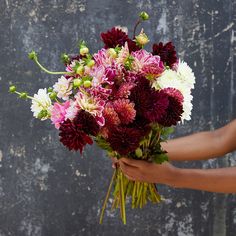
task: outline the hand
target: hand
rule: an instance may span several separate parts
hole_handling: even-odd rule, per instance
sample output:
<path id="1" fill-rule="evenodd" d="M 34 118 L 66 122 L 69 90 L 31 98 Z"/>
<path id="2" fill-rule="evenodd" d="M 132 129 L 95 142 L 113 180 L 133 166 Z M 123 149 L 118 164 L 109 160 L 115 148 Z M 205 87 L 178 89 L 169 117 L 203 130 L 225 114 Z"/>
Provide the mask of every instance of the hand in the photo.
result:
<path id="1" fill-rule="evenodd" d="M 118 167 L 119 166 L 118 159 L 114 157 L 111 157 L 112 163 L 112 168 L 114 168 L 114 169 Z"/>
<path id="2" fill-rule="evenodd" d="M 152 163 L 145 161 L 141 160 L 137 160 L 125 158 L 120 158 L 118 162 L 122 171 L 127 178 L 131 180 L 136 180 L 142 182 L 155 183 L 159 183 L 163 184 L 172 185 L 175 179 L 176 173 L 178 168 L 175 167 L 168 162 L 165 162 L 161 164 Z"/>

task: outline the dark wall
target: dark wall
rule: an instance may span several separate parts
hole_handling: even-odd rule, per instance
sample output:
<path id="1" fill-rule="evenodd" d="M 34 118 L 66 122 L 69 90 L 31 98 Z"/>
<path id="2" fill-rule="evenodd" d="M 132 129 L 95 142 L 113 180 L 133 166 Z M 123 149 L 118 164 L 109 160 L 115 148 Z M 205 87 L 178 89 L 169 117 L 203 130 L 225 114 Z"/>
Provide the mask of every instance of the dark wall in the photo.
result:
<path id="1" fill-rule="evenodd" d="M 175 137 L 193 132 L 218 128 L 236 117 L 236 62 L 236 0 L 178 0 L 174 1 L 166 0 L 157 1 L 153 0 L 125 0 L 121 1 L 103 0 L 29 0 L 25 1 L 7 0 L 0 0 L 0 236 L 67 236 L 90 235 L 135 235 L 192 236 L 198 235 L 211 236 L 236 236 L 236 197 L 232 195 L 215 194 L 198 191 L 175 189 L 159 185 L 160 192 L 167 200 L 158 206 L 148 205 L 144 210 L 127 210 L 128 225 L 124 227 L 119 218 L 119 212 L 111 213 L 107 211 L 103 226 L 98 224 L 99 213 L 112 173 L 111 164 L 104 152 L 94 146 L 87 148 L 82 158 L 78 153 L 68 152 L 58 141 L 58 133 L 49 122 L 43 122 L 33 119 L 28 102 L 17 100 L 15 95 L 8 94 L 8 86 L 12 83 L 16 84 L 20 90 L 26 90 L 32 94 L 42 87 L 50 86 L 57 80 L 57 76 L 50 76 L 40 71 L 26 56 L 31 49 L 38 51 L 41 62 L 53 70 L 63 70 L 63 65 L 59 63 L 61 52 L 77 52 L 76 42 L 80 39 L 85 39 L 93 53 L 102 46 L 99 37 L 100 33 L 115 25 L 126 25 L 131 32 L 138 13 L 142 10 L 148 11 L 151 19 L 143 24 L 152 42 L 172 40 L 175 44 L 180 58 L 186 60 L 195 72 L 197 80 L 194 96 L 194 107 L 192 120 L 177 127 Z M 223 158 L 203 162 L 181 163 L 180 167 L 211 168 L 236 165 L 236 154 L 230 154 Z"/>

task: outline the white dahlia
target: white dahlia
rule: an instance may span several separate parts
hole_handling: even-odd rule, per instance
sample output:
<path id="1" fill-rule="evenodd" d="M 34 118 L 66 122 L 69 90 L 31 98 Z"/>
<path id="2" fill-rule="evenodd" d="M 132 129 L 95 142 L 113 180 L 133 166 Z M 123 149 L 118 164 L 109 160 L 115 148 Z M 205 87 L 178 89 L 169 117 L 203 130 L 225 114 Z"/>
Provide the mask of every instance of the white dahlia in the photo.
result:
<path id="1" fill-rule="evenodd" d="M 52 103 L 46 88 L 42 89 L 39 89 L 37 94 L 34 94 L 34 99 L 32 99 L 31 111 L 33 112 L 33 116 L 42 120 L 46 120 L 46 119 L 50 118 L 51 115 Z"/>

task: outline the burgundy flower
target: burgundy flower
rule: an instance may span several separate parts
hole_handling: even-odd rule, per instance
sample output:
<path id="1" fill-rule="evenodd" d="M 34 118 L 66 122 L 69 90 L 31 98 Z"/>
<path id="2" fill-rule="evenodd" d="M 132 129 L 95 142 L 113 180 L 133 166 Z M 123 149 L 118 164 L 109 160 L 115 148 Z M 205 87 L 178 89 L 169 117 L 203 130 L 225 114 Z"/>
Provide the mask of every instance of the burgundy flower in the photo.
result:
<path id="1" fill-rule="evenodd" d="M 128 39 L 128 35 L 120 29 L 114 27 L 109 31 L 108 31 L 105 33 L 101 33 L 101 37 L 105 45 L 104 48 L 115 48 L 117 46 L 124 46 L 125 43 Z"/>
<path id="2" fill-rule="evenodd" d="M 97 122 L 93 116 L 89 113 L 83 110 L 80 110 L 76 116 L 74 120 L 74 123 L 80 125 L 82 129 L 86 134 L 96 136 L 98 134 L 99 130 L 99 126 Z"/>
<path id="3" fill-rule="evenodd" d="M 141 133 L 139 129 L 124 127 L 119 127 L 114 127 L 110 133 L 109 131 L 109 135 L 107 140 L 114 151 L 116 151 L 121 155 L 126 155 L 131 152 L 136 150 L 139 146 L 139 143 L 142 137 L 142 131 Z"/>
<path id="4" fill-rule="evenodd" d="M 161 61 L 172 68 L 177 61 L 178 61 L 175 49 L 175 46 L 171 43 L 173 42 L 169 42 L 165 44 L 164 45 L 161 41 L 159 44 L 153 44 L 153 55 L 159 55 L 161 59 Z"/>
<path id="5" fill-rule="evenodd" d="M 138 46 L 135 41 L 134 41 L 130 39 L 127 40 L 129 41 L 127 41 L 130 54 L 132 52 L 133 52 L 137 51 L 141 49 L 142 48 Z"/>
<path id="6" fill-rule="evenodd" d="M 86 144 L 90 144 L 90 146 L 93 142 L 91 138 L 82 130 L 82 125 L 78 124 L 75 123 L 68 119 L 66 121 L 62 123 L 59 129 L 60 130 L 59 137 L 60 135 L 60 140 L 69 150 L 73 150 L 78 151 L 79 149 L 81 154 L 83 150 L 83 149 Z"/>
<path id="7" fill-rule="evenodd" d="M 183 112 L 183 96 L 180 91 L 174 88 L 168 88 L 161 90 L 168 95 L 169 104 L 165 114 L 164 115 L 159 121 L 159 122 L 161 125 L 169 127 L 169 126 L 176 125 L 178 121 L 182 120 L 181 119 L 181 116 Z"/>
<path id="8" fill-rule="evenodd" d="M 114 109 L 118 115 L 119 118 L 122 124 L 128 124 L 132 122 L 135 118 L 136 114 L 136 112 L 134 108 L 134 103 L 130 102 L 129 99 L 118 99 L 113 102 L 113 105 Z"/>
<path id="9" fill-rule="evenodd" d="M 146 119 L 150 122 L 158 122 L 165 113 L 169 103 L 167 94 L 161 91 L 160 92 L 150 87 L 150 84 L 148 80 L 144 77 L 140 77 L 137 84 L 131 91 L 130 100 L 134 102 L 135 104 L 135 109 L 137 113 L 137 115 Z"/>
<path id="10" fill-rule="evenodd" d="M 111 127 L 115 125 L 119 125 L 120 124 L 120 120 L 117 113 L 116 112 L 111 104 L 107 104 L 103 112 L 103 115 L 105 119 L 105 126 L 107 127 Z"/>

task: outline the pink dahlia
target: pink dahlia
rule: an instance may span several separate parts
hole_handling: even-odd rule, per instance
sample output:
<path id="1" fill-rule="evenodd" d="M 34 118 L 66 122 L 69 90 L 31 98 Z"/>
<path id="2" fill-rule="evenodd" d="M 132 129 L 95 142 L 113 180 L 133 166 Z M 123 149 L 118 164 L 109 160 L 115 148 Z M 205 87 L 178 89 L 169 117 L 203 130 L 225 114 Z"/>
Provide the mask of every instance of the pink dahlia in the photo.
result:
<path id="1" fill-rule="evenodd" d="M 79 92 L 75 95 L 75 97 L 77 106 L 81 109 L 86 111 L 92 115 L 100 126 L 102 126 L 105 124 L 105 120 L 102 113 L 104 109 L 105 103 L 105 101 L 104 100 L 96 99 L 95 97 Z"/>
<path id="2" fill-rule="evenodd" d="M 69 100 L 61 104 L 57 103 L 54 103 L 51 114 L 51 120 L 53 124 L 54 124 L 57 129 L 58 129 L 60 128 L 60 124 L 64 122 L 66 116 L 67 110 L 70 106 L 70 102 Z"/>
<path id="3" fill-rule="evenodd" d="M 132 122 L 135 118 L 136 114 L 136 110 L 134 108 L 134 104 L 132 101 L 131 103 L 129 99 L 118 99 L 113 102 L 113 105 L 114 109 L 118 115 L 119 118 L 122 124 L 128 124 Z"/>
<path id="4" fill-rule="evenodd" d="M 143 49 L 132 53 L 133 58 L 134 56 L 133 68 L 136 72 L 140 72 L 146 74 L 146 75 L 157 76 L 161 74 L 164 70 L 164 65 L 159 56 L 154 56 L 150 53 Z"/>
<path id="5" fill-rule="evenodd" d="M 153 55 L 159 55 L 161 57 L 161 61 L 167 65 L 168 66 L 172 68 L 177 62 L 178 61 L 177 56 L 175 49 L 175 47 L 172 42 L 167 42 L 169 43 L 164 44 L 161 42 L 158 44 L 154 44 L 153 47 Z"/>

